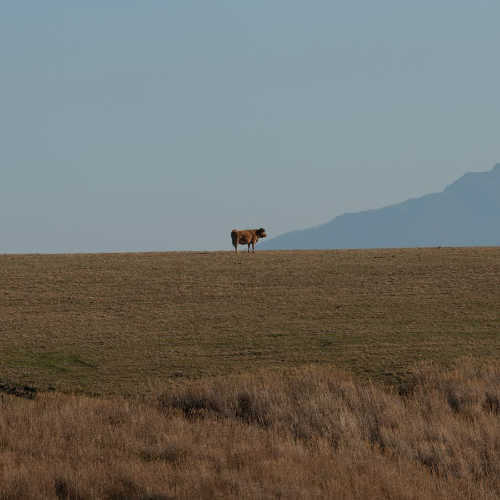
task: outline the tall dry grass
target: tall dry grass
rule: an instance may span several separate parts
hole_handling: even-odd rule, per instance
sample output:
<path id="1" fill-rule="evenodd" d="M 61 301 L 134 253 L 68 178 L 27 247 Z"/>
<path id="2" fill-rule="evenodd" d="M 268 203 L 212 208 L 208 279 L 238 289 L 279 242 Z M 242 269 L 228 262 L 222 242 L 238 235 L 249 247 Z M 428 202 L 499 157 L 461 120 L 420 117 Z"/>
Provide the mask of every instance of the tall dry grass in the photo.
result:
<path id="1" fill-rule="evenodd" d="M 469 360 L 460 363 L 455 370 L 444 373 L 432 365 L 420 365 L 409 384 L 398 388 L 366 384 L 332 368 L 312 366 L 283 372 L 263 371 L 256 374 L 205 380 L 162 393 L 155 399 L 103 399 L 53 393 L 40 394 L 32 401 L 3 394 L 0 401 L 0 498 L 139 498 L 143 499 L 182 498 L 444 498 L 492 499 L 500 497 L 500 366 Z"/>

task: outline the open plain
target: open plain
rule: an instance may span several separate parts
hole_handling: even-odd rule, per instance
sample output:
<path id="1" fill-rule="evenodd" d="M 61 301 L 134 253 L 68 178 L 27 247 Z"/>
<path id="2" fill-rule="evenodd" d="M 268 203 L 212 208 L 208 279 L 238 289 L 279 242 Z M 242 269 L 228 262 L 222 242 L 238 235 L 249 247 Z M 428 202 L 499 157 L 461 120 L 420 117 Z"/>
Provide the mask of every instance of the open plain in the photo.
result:
<path id="1" fill-rule="evenodd" d="M 222 252 L 62 255 L 2 255 L 0 263 L 0 498 L 111 499 L 234 498 L 388 498 L 497 499 L 500 489 L 500 248 L 425 248 L 419 249 L 234 253 Z"/>
<path id="2" fill-rule="evenodd" d="M 0 325 L 1 379 L 64 391 L 82 391 L 92 393 L 136 394 L 167 382 L 267 368 L 281 368 L 312 363 L 331 364 L 359 375 L 392 382 L 404 379 L 414 361 L 431 360 L 444 364 L 464 355 L 500 358 L 500 248 L 433 248 L 425 249 L 277 252 L 258 252 L 254 255 L 227 252 L 60 255 L 0 255 Z"/>

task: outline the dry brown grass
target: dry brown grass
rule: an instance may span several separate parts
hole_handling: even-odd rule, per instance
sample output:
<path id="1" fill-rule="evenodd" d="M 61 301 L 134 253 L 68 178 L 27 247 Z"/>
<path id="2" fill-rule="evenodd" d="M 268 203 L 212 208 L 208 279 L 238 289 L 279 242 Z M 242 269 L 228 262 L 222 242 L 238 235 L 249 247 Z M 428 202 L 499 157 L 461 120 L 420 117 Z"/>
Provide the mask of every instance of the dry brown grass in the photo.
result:
<path id="1" fill-rule="evenodd" d="M 262 252 L 250 255 L 227 252 L 145 254 L 0 256 L 0 498 L 324 498 L 444 498 L 491 499 L 500 497 L 500 306 L 500 248 L 292 252 Z M 448 373 L 442 370 L 466 354 L 473 357 Z M 58 391 L 35 393 L 23 384 Z M 414 370 L 415 361 L 428 361 Z"/>
<path id="2" fill-rule="evenodd" d="M 106 498 L 110 499 L 221 498 L 312 498 L 497 499 L 500 495 L 500 365 L 472 359 L 461 361 L 453 371 L 442 372 L 437 365 L 424 365 L 415 370 L 404 390 L 371 384 L 331 368 L 314 366 L 286 370 L 278 377 L 271 371 L 196 381 L 176 390 L 169 389 L 153 399 L 95 398 L 44 392 L 32 400 L 0 395 L 0 498 Z"/>
<path id="3" fill-rule="evenodd" d="M 298 366 L 309 363 L 334 364 L 362 376 L 397 382 L 406 378 L 409 366 L 419 360 L 434 360 L 444 365 L 466 354 L 500 359 L 499 337 L 500 311 L 500 248 L 438 248 L 430 249 L 344 251 L 261 252 L 236 256 L 231 252 L 84 255 L 0 255 L 0 381 L 61 390 L 134 395 L 171 379 L 173 384 L 186 379 L 250 371 L 260 368 Z"/>

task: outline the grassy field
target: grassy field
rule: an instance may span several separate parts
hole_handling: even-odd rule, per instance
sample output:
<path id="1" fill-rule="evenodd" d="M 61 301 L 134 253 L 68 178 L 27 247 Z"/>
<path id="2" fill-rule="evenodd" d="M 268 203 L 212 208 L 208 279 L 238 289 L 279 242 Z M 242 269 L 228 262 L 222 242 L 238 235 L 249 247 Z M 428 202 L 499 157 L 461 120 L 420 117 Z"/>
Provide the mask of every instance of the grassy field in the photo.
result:
<path id="1" fill-rule="evenodd" d="M 500 248 L 448 248 L 342 251 L 258 252 L 254 255 L 217 252 L 68 255 L 0 255 L 0 382 L 34 385 L 39 388 L 107 394 L 142 394 L 170 384 L 177 385 L 194 378 L 310 364 L 331 364 L 361 377 L 393 382 L 404 381 L 413 363 L 431 359 L 445 365 L 464 355 L 500 360 Z"/>
<path id="2" fill-rule="evenodd" d="M 0 255 L 0 499 L 141 499 L 292 498 L 493 500 L 500 496 L 500 248 L 437 248 L 391 250 L 230 253 L 225 252 L 77 255 Z"/>
<path id="3" fill-rule="evenodd" d="M 31 400 L 0 394 L 0 499 L 131 500 L 216 499 L 291 499 L 498 500 L 500 493 L 500 366 L 498 362 L 467 359 L 448 372 L 435 364 L 414 369 L 413 383 L 403 395 L 393 387 L 367 383 L 329 366 L 312 366 L 285 370 L 276 378 L 273 370 L 196 380 L 151 397 L 96 397 L 46 392 Z"/>

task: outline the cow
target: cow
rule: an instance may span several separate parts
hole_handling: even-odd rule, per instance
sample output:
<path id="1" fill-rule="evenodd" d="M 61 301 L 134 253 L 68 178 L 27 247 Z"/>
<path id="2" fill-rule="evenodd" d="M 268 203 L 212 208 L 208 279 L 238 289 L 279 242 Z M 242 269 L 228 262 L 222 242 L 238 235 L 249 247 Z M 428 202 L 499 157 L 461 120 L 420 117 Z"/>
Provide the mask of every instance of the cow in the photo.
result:
<path id="1" fill-rule="evenodd" d="M 235 249 L 236 254 L 238 244 L 242 245 L 247 244 L 248 246 L 248 252 L 250 252 L 250 246 L 252 246 L 253 253 L 255 253 L 255 245 L 260 238 L 264 238 L 267 236 L 264 228 L 257 229 L 253 229 L 241 230 L 234 229 L 231 231 L 231 235 L 232 243 Z"/>

